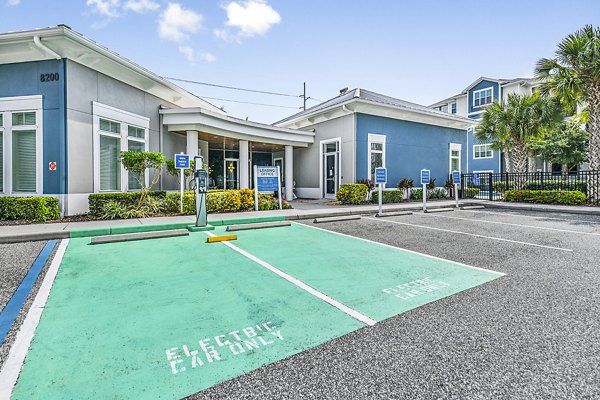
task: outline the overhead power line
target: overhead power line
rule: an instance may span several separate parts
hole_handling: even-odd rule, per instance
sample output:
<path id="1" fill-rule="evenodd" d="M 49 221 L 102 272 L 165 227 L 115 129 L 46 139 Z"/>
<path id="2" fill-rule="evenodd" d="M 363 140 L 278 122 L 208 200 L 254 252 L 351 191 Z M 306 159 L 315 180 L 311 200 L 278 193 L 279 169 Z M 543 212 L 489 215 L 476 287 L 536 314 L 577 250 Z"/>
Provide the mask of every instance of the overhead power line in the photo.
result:
<path id="1" fill-rule="evenodd" d="M 296 107 L 286 106 L 271 104 L 259 103 L 243 101 L 227 99 L 210 97 L 203 96 L 199 95 L 199 97 L 205 99 L 230 102 L 247 104 L 263 106 L 282 108 L 291 109 L 299 109 L 302 107 Z"/>
<path id="2" fill-rule="evenodd" d="M 236 87 L 216 84 L 204 82 L 182 79 L 169 77 L 162 77 L 165 79 L 182 82 L 207 86 L 222 88 L 241 91 L 257 93 L 264 94 L 280 96 L 289 97 L 293 97 L 295 98 L 302 97 L 302 95 L 294 95 L 290 94 L 259 90 L 243 88 Z"/>

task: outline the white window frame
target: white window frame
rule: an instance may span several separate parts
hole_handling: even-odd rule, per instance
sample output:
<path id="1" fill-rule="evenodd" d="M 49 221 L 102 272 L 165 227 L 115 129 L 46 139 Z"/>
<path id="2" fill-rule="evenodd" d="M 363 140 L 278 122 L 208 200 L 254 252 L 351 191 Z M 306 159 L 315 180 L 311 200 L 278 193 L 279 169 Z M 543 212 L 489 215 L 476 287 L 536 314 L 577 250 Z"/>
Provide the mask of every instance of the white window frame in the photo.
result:
<path id="1" fill-rule="evenodd" d="M 93 124 L 93 149 L 94 193 L 108 193 L 116 191 L 100 191 L 100 136 L 103 135 L 114 137 L 120 139 L 120 151 L 128 151 L 128 141 L 131 140 L 140 142 L 144 141 L 144 151 L 149 151 L 149 118 L 96 102 L 92 102 Z M 105 119 L 120 123 L 120 134 L 111 133 L 111 132 L 100 131 L 100 119 Z M 127 172 L 121 163 L 121 179 L 120 192 L 125 192 L 129 191 L 128 185 L 129 181 Z M 128 125 L 144 129 L 144 138 L 128 137 Z M 146 174 L 145 180 L 147 186 L 149 183 L 149 174 Z"/>
<path id="2" fill-rule="evenodd" d="M 474 91 L 472 93 L 472 103 L 473 107 L 482 107 L 487 105 L 493 103 L 494 99 L 494 87 L 493 86 L 489 87 L 488 87 Z M 491 99 L 490 103 L 481 104 L 477 105 L 475 103 L 475 98 L 477 93 L 485 92 L 489 90 L 491 90 Z M 483 97 L 486 98 L 487 96 Z"/>
<path id="3" fill-rule="evenodd" d="M 492 155 L 483 157 L 479 156 L 478 158 L 477 153 L 482 153 L 482 151 L 480 150 L 475 150 L 479 147 L 485 147 L 485 146 L 489 147 L 492 145 L 488 143 L 483 143 L 485 144 L 477 144 L 473 145 L 473 160 L 478 159 L 476 160 L 485 159 L 490 159 L 494 157 L 494 150 L 490 148 L 484 152 L 490 151 Z"/>
<path id="4" fill-rule="evenodd" d="M 471 172 L 474 174 L 476 173 L 479 174 L 496 173 L 492 170 L 478 170 L 476 171 Z"/>
<path id="5" fill-rule="evenodd" d="M 324 193 L 325 189 L 324 184 L 324 155 L 326 154 L 324 151 L 324 145 L 332 143 L 337 143 L 338 161 L 337 188 L 339 188 L 341 184 L 341 180 L 342 172 L 341 174 L 342 162 L 342 137 L 333 138 L 320 141 L 319 160 L 319 187 L 321 199 L 325 197 Z"/>
<path id="6" fill-rule="evenodd" d="M 382 153 L 382 167 L 386 169 L 386 146 L 387 136 L 382 134 L 374 134 L 368 133 L 368 143 L 367 150 L 368 154 L 367 163 L 367 179 L 372 180 L 371 167 L 371 163 L 372 159 L 371 157 L 372 153 Z M 372 144 L 382 144 L 382 150 L 372 150 L 371 147 Z"/>
<path id="7" fill-rule="evenodd" d="M 43 167 L 44 163 L 43 156 L 43 99 L 42 95 L 35 95 L 31 96 L 5 97 L 0 98 L 0 111 L 3 115 L 3 127 L 0 127 L 3 131 L 3 148 L 4 152 L 3 157 L 4 164 L 3 173 L 3 190 L 0 194 L 19 196 L 24 196 L 39 195 L 43 194 Z M 30 130 L 36 130 L 36 187 L 35 192 L 17 192 L 13 191 L 12 173 L 12 135 L 13 131 Z M 18 113 L 21 112 L 36 112 L 36 124 L 17 126 L 15 130 L 12 125 L 12 113 Z"/>
<path id="8" fill-rule="evenodd" d="M 452 162 L 453 158 L 457 158 L 452 156 L 452 151 L 458 151 L 459 153 L 458 160 L 459 170 L 458 168 L 459 174 L 462 174 L 462 144 L 458 143 L 450 143 L 449 146 L 449 165 L 448 163 L 449 169 L 449 176 L 452 172 Z"/>
<path id="9" fill-rule="evenodd" d="M 451 104 L 450 102 L 449 112 L 452 114 L 457 114 L 457 102 L 452 102 Z"/>

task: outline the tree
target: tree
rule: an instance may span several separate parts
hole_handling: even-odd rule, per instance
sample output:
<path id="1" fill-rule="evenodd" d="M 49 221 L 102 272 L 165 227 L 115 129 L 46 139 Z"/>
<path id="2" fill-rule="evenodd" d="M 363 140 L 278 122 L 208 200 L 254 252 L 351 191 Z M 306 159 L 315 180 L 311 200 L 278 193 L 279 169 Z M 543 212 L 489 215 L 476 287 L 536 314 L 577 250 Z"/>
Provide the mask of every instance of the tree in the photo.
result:
<path id="1" fill-rule="evenodd" d="M 562 123 L 557 127 L 546 132 L 544 136 L 535 140 L 530 143 L 530 147 L 546 161 L 562 165 L 562 173 L 566 175 L 569 171 L 569 165 L 577 165 L 585 161 L 588 144 L 588 134 L 585 130 L 581 128 L 579 122 L 575 120 L 570 120 Z"/>
<path id="2" fill-rule="evenodd" d="M 153 188 L 160 178 L 160 172 L 165 164 L 165 159 L 163 153 L 153 152 L 126 151 L 121 153 L 121 161 L 125 169 L 131 174 L 133 174 L 140 185 L 141 193 L 137 206 L 138 210 L 144 203 L 144 201 L 149 191 Z M 153 178 L 148 186 L 146 186 L 146 170 L 151 169 L 151 168 L 157 170 Z"/>
<path id="3" fill-rule="evenodd" d="M 573 109 L 578 105 L 587 104 L 587 114 L 588 122 L 586 126 L 589 136 L 588 159 L 590 170 L 600 170 L 600 28 L 588 25 L 566 37 L 558 44 L 554 59 L 541 58 L 536 64 L 535 73 L 536 78 L 542 81 L 540 90 L 543 95 L 555 96 Z M 588 195 L 594 199 L 600 187 L 597 176 L 592 174 L 588 183 Z"/>
<path id="4" fill-rule="evenodd" d="M 549 129 L 559 123 L 562 118 L 562 107 L 555 101 L 549 99 L 541 98 L 538 94 L 526 95 L 509 94 L 504 102 L 495 102 L 485 108 L 481 121 L 475 131 L 475 137 L 481 142 L 490 143 L 494 149 L 504 152 L 505 164 L 508 172 L 512 172 L 514 166 L 514 172 L 527 172 L 527 166 L 529 150 L 528 143 L 541 135 L 544 129 Z"/>
<path id="5" fill-rule="evenodd" d="M 190 168 L 184 170 L 184 187 L 190 189 L 194 189 L 194 185 L 195 183 L 194 178 L 194 174 L 195 168 L 193 158 L 190 161 Z M 166 165 L 167 173 L 179 179 L 180 175 L 180 169 L 175 167 L 175 159 L 170 159 L 166 161 Z"/>

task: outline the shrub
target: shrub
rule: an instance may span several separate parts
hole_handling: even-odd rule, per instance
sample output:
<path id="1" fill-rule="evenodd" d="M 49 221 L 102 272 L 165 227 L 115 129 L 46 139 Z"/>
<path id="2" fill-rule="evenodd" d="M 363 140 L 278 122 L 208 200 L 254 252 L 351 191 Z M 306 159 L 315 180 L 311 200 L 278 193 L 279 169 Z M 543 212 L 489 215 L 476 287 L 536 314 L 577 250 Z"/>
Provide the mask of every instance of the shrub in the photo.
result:
<path id="1" fill-rule="evenodd" d="M 478 188 L 465 188 L 461 190 L 463 191 L 463 193 L 462 197 L 465 198 L 475 198 L 480 193 L 480 189 Z"/>
<path id="2" fill-rule="evenodd" d="M 108 193 L 90 194 L 88 197 L 89 211 L 90 215 L 99 216 L 103 213 L 103 208 L 104 204 L 111 200 L 121 204 L 129 208 L 135 208 L 140 200 L 141 194 L 140 192 L 118 192 L 116 193 Z M 167 192 L 161 191 L 152 191 L 147 194 L 147 196 L 152 197 L 160 201 L 164 201 Z"/>
<path id="3" fill-rule="evenodd" d="M 42 222 L 50 220 L 56 220 L 60 218 L 60 214 L 58 206 L 58 199 L 53 197 L 46 196 L 24 197 L 10 197 L 0 197 L 0 220 L 26 220 L 36 222 Z"/>
<path id="4" fill-rule="evenodd" d="M 435 182 L 435 178 L 430 178 L 430 182 L 427 184 L 426 185 L 427 190 L 433 190 L 436 186 Z"/>
<path id="5" fill-rule="evenodd" d="M 448 198 L 447 191 L 443 188 L 434 188 L 436 189 L 428 190 L 427 194 L 427 198 L 430 199 L 444 199 Z"/>
<path id="6" fill-rule="evenodd" d="M 400 189 L 411 189 L 414 185 L 414 179 L 404 178 L 398 182 L 397 187 Z"/>
<path id="7" fill-rule="evenodd" d="M 367 195 L 368 189 L 367 185 L 363 184 L 342 184 L 336 195 L 337 200 L 344 204 L 360 204 L 364 203 Z"/>
<path id="8" fill-rule="evenodd" d="M 224 202 L 223 207 L 224 211 L 229 212 L 240 211 L 241 203 L 239 190 L 230 190 L 224 192 Z"/>
<path id="9" fill-rule="evenodd" d="M 254 210 L 255 205 L 254 198 L 254 190 L 250 189 L 242 189 L 239 191 L 240 203 L 240 211 L 250 211 Z"/>
<path id="10" fill-rule="evenodd" d="M 415 188 L 417 189 L 412 189 L 410 194 L 410 198 L 414 200 L 419 200 L 423 198 L 423 189 L 421 188 Z"/>
<path id="11" fill-rule="evenodd" d="M 226 191 L 209 191 L 207 194 L 206 199 L 207 213 L 222 213 L 225 209 L 225 205 Z M 195 212 L 195 205 L 194 207 L 194 214 Z"/>
<path id="12" fill-rule="evenodd" d="M 367 186 L 369 192 L 370 191 L 374 189 L 375 185 L 371 180 L 367 179 L 361 179 L 357 181 L 357 184 L 363 184 Z"/>
<path id="13" fill-rule="evenodd" d="M 382 193 L 382 204 L 393 203 L 399 203 L 404 200 L 403 196 L 404 194 L 403 190 L 383 190 Z M 372 199 L 373 203 L 378 203 L 379 199 L 379 190 L 373 192 Z"/>
<path id="14" fill-rule="evenodd" d="M 164 207 L 165 211 L 169 213 L 180 213 L 180 192 L 169 192 L 166 196 Z M 195 215 L 196 210 L 195 199 L 195 191 L 190 190 L 184 191 L 183 200 L 183 213 L 186 215 Z"/>
<path id="15" fill-rule="evenodd" d="M 544 190 L 521 190 L 519 191 L 506 191 L 504 197 L 504 201 L 509 202 L 525 202 L 532 203 L 551 204 L 574 205 L 583 205 L 586 201 L 586 195 L 579 191 L 566 191 Z"/>

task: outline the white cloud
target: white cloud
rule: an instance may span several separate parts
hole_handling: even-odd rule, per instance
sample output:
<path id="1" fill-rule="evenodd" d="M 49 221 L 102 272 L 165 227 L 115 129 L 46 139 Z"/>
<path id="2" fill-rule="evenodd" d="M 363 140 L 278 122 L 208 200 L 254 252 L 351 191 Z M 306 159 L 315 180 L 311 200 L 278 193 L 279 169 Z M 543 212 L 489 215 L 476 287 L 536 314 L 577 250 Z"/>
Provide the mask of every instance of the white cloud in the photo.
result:
<path id="1" fill-rule="evenodd" d="M 179 52 L 183 54 L 190 63 L 195 64 L 199 60 L 209 63 L 214 62 L 217 60 L 216 56 L 208 52 L 203 52 L 197 53 L 192 47 L 187 45 L 183 45 L 178 47 Z"/>
<path id="2" fill-rule="evenodd" d="M 244 37 L 251 37 L 259 35 L 264 35 L 272 26 L 281 23 L 281 15 L 263 0 L 242 0 L 240 1 L 232 1 L 224 7 L 227 13 L 228 21 L 227 19 L 226 26 L 240 29 L 240 35 Z"/>
<path id="3" fill-rule="evenodd" d="M 10 6 L 16 6 L 20 4 L 21 0 L 8 0 L 7 3 Z"/>
<path id="4" fill-rule="evenodd" d="M 178 42 L 190 39 L 188 34 L 197 32 L 202 27 L 203 16 L 191 10 L 182 8 L 180 4 L 176 3 L 169 3 L 168 8 L 161 14 L 159 22 L 159 34 L 161 38 Z"/>
<path id="5" fill-rule="evenodd" d="M 161 8 L 159 4 L 151 0 L 128 0 L 123 7 L 126 10 L 130 10 L 139 13 L 150 11 L 155 11 Z"/>
<path id="6" fill-rule="evenodd" d="M 87 0 L 86 5 L 91 7 L 93 12 L 112 18 L 118 17 L 119 15 L 118 9 L 120 5 L 120 0 Z"/>

